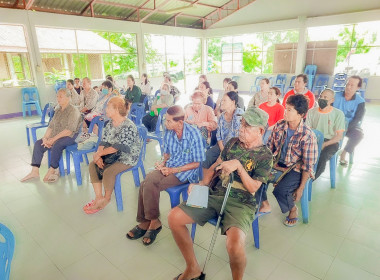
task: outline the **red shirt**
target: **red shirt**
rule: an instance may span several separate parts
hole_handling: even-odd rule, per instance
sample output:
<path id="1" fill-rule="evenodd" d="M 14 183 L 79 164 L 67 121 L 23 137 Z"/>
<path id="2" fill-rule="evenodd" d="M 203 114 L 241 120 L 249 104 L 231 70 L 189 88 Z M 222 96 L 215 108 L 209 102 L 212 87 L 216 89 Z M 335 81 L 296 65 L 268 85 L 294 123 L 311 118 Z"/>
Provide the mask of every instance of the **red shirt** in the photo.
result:
<path id="1" fill-rule="evenodd" d="M 313 108 L 314 107 L 315 99 L 314 95 L 309 89 L 304 95 L 308 97 L 309 99 L 309 109 Z M 285 107 L 286 103 L 288 97 L 292 95 L 295 95 L 295 93 L 294 89 L 293 89 L 286 93 L 286 95 L 284 97 L 282 105 Z"/>
<path id="2" fill-rule="evenodd" d="M 260 104 L 258 107 L 268 113 L 269 117 L 268 121 L 268 125 L 271 126 L 278 122 L 279 120 L 283 119 L 284 113 L 284 107 L 279 103 L 277 103 L 273 106 L 268 106 L 268 102 L 267 102 Z"/>

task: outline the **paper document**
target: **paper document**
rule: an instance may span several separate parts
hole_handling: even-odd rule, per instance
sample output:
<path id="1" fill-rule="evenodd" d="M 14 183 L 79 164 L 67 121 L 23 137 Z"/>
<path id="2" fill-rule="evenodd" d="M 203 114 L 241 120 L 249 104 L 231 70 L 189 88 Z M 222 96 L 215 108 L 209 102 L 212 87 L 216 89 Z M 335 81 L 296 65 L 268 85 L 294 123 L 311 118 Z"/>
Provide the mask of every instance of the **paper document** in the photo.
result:
<path id="1" fill-rule="evenodd" d="M 200 208 L 207 208 L 208 204 L 208 200 L 209 188 L 208 186 L 196 185 L 194 185 L 188 198 L 186 205 L 188 206 Z"/>

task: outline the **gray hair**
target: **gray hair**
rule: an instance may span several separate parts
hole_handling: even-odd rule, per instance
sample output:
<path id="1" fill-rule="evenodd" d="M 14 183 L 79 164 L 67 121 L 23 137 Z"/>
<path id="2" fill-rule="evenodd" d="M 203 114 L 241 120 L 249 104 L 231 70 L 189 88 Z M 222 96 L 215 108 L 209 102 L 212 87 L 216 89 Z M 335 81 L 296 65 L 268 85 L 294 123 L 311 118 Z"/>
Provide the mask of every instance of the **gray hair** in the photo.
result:
<path id="1" fill-rule="evenodd" d="M 66 94 L 65 95 L 66 97 L 70 97 L 71 99 L 71 93 L 69 89 L 65 88 L 61 88 L 57 91 L 57 95 L 58 94 L 62 92 Z"/>

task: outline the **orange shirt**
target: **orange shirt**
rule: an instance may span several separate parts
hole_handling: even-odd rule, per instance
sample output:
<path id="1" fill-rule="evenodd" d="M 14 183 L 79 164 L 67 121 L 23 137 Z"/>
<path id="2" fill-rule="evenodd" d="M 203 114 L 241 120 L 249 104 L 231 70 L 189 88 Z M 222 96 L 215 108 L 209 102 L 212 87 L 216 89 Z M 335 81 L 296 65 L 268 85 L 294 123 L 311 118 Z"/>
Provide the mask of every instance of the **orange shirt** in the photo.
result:
<path id="1" fill-rule="evenodd" d="M 268 113 L 269 117 L 268 121 L 268 125 L 270 126 L 274 125 L 278 121 L 284 118 L 284 107 L 279 103 L 277 103 L 273 106 L 268 106 L 268 102 L 267 102 L 260 104 L 258 107 Z"/>
<path id="2" fill-rule="evenodd" d="M 315 98 L 313 93 L 309 90 L 303 94 L 309 98 L 309 109 L 313 108 L 315 103 Z M 293 89 L 286 93 L 286 95 L 284 97 L 282 105 L 283 105 L 285 109 L 286 102 L 288 97 L 292 95 L 295 95 L 295 93 L 294 89 Z"/>

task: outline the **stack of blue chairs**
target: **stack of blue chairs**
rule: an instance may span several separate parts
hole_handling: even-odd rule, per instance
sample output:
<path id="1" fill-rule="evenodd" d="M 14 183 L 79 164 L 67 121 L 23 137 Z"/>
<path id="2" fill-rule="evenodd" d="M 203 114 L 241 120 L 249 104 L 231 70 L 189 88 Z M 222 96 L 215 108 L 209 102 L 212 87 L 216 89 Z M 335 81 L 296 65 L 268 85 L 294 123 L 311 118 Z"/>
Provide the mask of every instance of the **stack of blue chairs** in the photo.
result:
<path id="1" fill-rule="evenodd" d="M 8 280 L 10 275 L 11 264 L 13 257 L 15 246 L 15 239 L 13 233 L 4 225 L 0 223 L 0 236 L 2 236 L 2 238 L 0 238 L 0 279 L 3 280 Z M 5 240 L 4 242 L 1 240 Z"/>
<path id="2" fill-rule="evenodd" d="M 31 107 L 35 105 L 38 115 L 42 116 L 42 111 L 40 105 L 39 99 L 39 95 L 38 91 L 36 87 L 29 87 L 27 88 L 22 88 L 22 109 L 24 119 L 26 116 L 26 110 L 27 110 L 30 117 L 32 114 Z"/>

